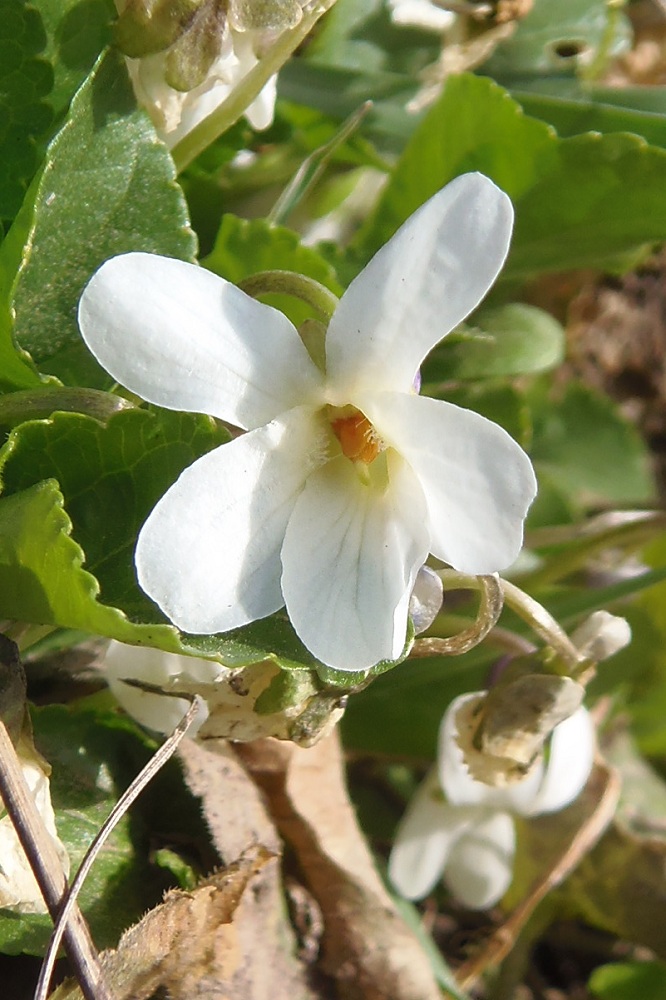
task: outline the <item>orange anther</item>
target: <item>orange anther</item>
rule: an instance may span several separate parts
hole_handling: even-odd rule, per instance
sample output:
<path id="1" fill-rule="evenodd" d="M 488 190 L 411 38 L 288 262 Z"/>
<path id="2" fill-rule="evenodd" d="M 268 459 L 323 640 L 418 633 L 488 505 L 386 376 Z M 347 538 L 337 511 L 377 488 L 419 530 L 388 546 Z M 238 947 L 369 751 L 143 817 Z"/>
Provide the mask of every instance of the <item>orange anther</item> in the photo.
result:
<path id="1" fill-rule="evenodd" d="M 340 443 L 344 455 L 352 461 L 360 461 L 369 465 L 379 454 L 383 449 L 383 445 L 369 420 L 361 412 L 357 411 L 351 415 L 333 420 L 331 424 L 333 430 Z"/>

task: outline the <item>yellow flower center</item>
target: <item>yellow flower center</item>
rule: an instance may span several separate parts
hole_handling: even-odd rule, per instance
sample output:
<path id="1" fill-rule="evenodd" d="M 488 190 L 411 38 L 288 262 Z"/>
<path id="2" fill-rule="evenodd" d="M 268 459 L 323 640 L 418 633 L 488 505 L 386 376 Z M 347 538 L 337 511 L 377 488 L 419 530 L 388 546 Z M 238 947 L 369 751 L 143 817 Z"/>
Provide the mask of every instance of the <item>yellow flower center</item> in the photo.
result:
<path id="1" fill-rule="evenodd" d="M 384 449 L 385 445 L 366 416 L 358 410 L 354 410 L 348 415 L 344 415 L 331 420 L 331 427 L 339 442 L 344 455 L 353 462 L 362 462 L 367 465 L 371 464 Z"/>

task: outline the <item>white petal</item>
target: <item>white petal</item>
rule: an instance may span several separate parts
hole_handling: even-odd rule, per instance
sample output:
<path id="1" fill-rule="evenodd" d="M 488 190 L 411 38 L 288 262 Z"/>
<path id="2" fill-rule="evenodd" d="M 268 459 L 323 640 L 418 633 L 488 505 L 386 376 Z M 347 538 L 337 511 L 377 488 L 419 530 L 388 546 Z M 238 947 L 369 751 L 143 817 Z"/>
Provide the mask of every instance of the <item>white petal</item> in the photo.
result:
<path id="1" fill-rule="evenodd" d="M 572 802 L 580 793 L 586 784 L 593 766 L 596 744 L 595 728 L 589 713 L 583 706 L 554 729 L 550 745 L 550 753 L 542 783 L 527 815 L 535 815 L 557 811 Z"/>
<path id="2" fill-rule="evenodd" d="M 146 400 L 171 409 L 211 414 L 244 428 L 258 427 L 290 408 L 307 402 L 323 381 L 292 324 L 283 314 L 250 298 L 232 284 L 200 267 L 170 258 L 144 253 L 132 253 L 112 258 L 97 271 L 82 294 L 79 309 L 79 325 L 86 344 L 103 367 L 123 385 Z"/>
<path id="3" fill-rule="evenodd" d="M 476 692 L 460 696 L 452 701 L 444 716 L 440 725 L 438 741 L 438 766 L 439 780 L 448 801 L 456 805 L 475 804 L 523 812 L 529 810 L 539 790 L 543 775 L 543 766 L 539 761 L 523 779 L 503 788 L 497 788 L 476 780 L 470 774 L 457 738 L 458 734 L 456 715 L 463 706 L 483 698 L 484 692 Z"/>
<path id="4" fill-rule="evenodd" d="M 509 198 L 482 174 L 472 173 L 458 177 L 419 208 L 349 286 L 332 318 L 326 337 L 327 371 L 332 380 L 348 392 L 364 386 L 409 391 L 422 361 L 432 348 L 473 310 L 490 288 L 507 257 L 514 213 Z"/>
<path id="5" fill-rule="evenodd" d="M 282 588 L 290 619 L 303 642 L 323 663 L 342 670 L 362 670 L 384 659 L 394 659 L 401 653 L 405 640 L 409 599 L 416 575 L 429 548 L 423 494 L 409 467 L 396 455 L 388 455 L 390 485 L 384 490 L 361 482 L 352 462 L 341 456 L 312 474 L 298 499 L 288 525 L 282 552 L 283 571 Z"/>
<path id="6" fill-rule="evenodd" d="M 444 876 L 444 880 L 454 895 L 466 906 L 477 909 L 485 909 L 497 903 L 511 884 L 515 851 L 515 830 L 512 818 L 507 812 L 494 812 L 479 821 L 456 842 L 450 854 Z"/>
<path id="7" fill-rule="evenodd" d="M 280 552 L 286 524 L 308 473 L 323 459 L 322 435 L 326 432 L 309 409 L 299 407 L 262 428 L 252 431 L 205 455 L 186 470 L 155 507 L 140 532 L 136 550 L 136 563 L 139 583 L 178 627 L 187 632 L 208 634 L 237 627 L 272 613 L 284 604 L 280 588 Z"/>
<path id="8" fill-rule="evenodd" d="M 219 663 L 203 659 L 183 656 L 147 647 L 141 647 L 124 644 L 113 640 L 107 649 L 104 660 L 109 688 L 125 711 L 143 726 L 156 732 L 164 734 L 170 734 L 184 717 L 192 703 L 187 699 L 145 691 L 124 682 L 129 679 L 142 681 L 157 687 L 168 689 L 171 683 L 182 676 L 200 683 L 213 683 L 219 676 L 222 669 Z M 203 702 L 187 734 L 193 736 L 206 720 L 208 714 Z"/>
<path id="9" fill-rule="evenodd" d="M 454 843 L 471 825 L 477 817 L 477 811 L 466 808 L 458 809 L 443 802 L 436 773 L 433 769 L 428 775 L 415 794 L 397 829 L 388 865 L 389 879 L 398 892 L 407 899 L 418 900 L 428 894 L 440 878 Z"/>
<path id="10" fill-rule="evenodd" d="M 474 412 L 441 401 L 406 393 L 365 393 L 353 400 L 374 425 L 378 433 L 408 461 L 421 482 L 428 505 L 433 554 L 462 572 L 475 575 L 492 573 L 503 569 L 514 561 L 522 545 L 523 523 L 528 508 L 536 493 L 536 481 L 531 462 L 520 446 L 498 425 Z"/>

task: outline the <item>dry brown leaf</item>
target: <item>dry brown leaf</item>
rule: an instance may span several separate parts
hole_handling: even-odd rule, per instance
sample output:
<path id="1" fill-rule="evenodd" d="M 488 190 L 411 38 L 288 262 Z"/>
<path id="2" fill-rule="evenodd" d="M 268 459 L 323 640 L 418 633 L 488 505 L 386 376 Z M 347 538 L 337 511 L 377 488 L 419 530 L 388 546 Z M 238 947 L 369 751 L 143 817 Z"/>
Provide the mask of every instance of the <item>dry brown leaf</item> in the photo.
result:
<path id="1" fill-rule="evenodd" d="M 123 935 L 117 950 L 102 954 L 102 967 L 114 993 L 114 1000 L 148 1000 L 159 987 L 166 989 L 170 1000 L 314 1000 L 315 995 L 307 984 L 308 968 L 296 959 L 297 944 L 287 917 L 277 856 L 281 850 L 279 837 L 263 803 L 260 793 L 227 742 L 214 740 L 204 745 L 185 740 L 178 751 L 185 779 L 192 792 L 201 798 L 202 810 L 215 847 L 227 867 L 190 892 L 171 891 L 163 902 Z M 77 986 L 57 989 L 51 1000 L 81 1000 Z"/>
<path id="2" fill-rule="evenodd" d="M 420 945 L 399 916 L 376 871 L 347 794 L 339 739 L 336 733 L 309 749 L 265 739 L 236 749 L 267 794 L 279 830 L 294 849 L 309 887 L 323 912 L 323 925 L 321 970 L 336 980 L 339 996 L 351 1000 L 441 1000 L 441 993 Z"/>
<path id="3" fill-rule="evenodd" d="M 235 916 L 248 884 L 274 857 L 265 848 L 258 848 L 223 871 L 216 874 L 192 892 L 174 891 L 167 894 L 164 901 L 124 934 L 117 949 L 104 952 L 101 956 L 102 968 L 115 1000 L 148 1000 L 159 987 L 165 987 L 173 1000 L 250 1000 L 254 994 L 237 990 L 238 977 L 245 979 L 243 967 L 247 960 L 239 945 Z M 52 996 L 52 1000 L 81 1000 L 79 988 L 65 983 Z"/>
<path id="4" fill-rule="evenodd" d="M 225 864 L 238 857 L 253 844 L 262 844 L 274 854 L 281 854 L 282 845 L 259 790 L 239 760 L 230 744 L 220 739 L 204 742 L 183 741 L 179 754 L 186 782 L 191 791 L 201 799 L 203 813 L 215 847 Z M 279 864 L 265 866 L 253 879 L 252 888 L 243 898 L 234 919 L 239 950 L 244 957 L 247 979 L 244 991 L 232 995 L 240 1000 L 278 1000 L 283 997 L 305 1000 L 314 996 L 307 982 L 308 968 L 297 960 L 298 945 L 288 919 Z"/>

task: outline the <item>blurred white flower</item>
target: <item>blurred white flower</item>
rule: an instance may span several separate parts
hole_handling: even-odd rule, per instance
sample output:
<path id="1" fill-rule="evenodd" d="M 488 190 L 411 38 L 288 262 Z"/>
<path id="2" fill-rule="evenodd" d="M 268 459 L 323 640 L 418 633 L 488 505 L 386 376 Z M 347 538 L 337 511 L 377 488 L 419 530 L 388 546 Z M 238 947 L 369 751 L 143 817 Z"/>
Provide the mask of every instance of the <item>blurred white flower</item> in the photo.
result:
<path id="1" fill-rule="evenodd" d="M 593 765 L 595 746 L 594 727 L 588 712 L 582 707 L 553 730 L 547 762 L 540 760 L 524 778 L 507 787 L 495 788 L 472 778 L 464 762 L 463 753 L 457 741 L 456 715 L 460 707 L 484 695 L 477 693 L 459 697 L 449 706 L 440 728 L 437 766 L 431 770 L 417 792 L 399 826 L 389 862 L 389 877 L 396 888 L 406 899 L 420 899 L 431 891 L 441 876 L 452 893 L 467 907 L 482 909 L 492 906 L 500 900 L 511 883 L 516 842 L 513 815 L 534 816 L 559 810 L 574 800 L 585 786 Z"/>
<path id="2" fill-rule="evenodd" d="M 449 10 L 445 10 L 433 0 L 387 0 L 391 18 L 395 24 L 417 28 L 438 33 L 442 33 L 448 30 L 453 24 L 456 18 L 456 14 Z"/>
<path id="3" fill-rule="evenodd" d="M 116 25 L 116 42 L 126 55 L 128 68 L 138 102 L 146 108 L 165 142 L 172 148 L 229 97 L 283 32 L 297 25 L 302 20 L 304 0 L 228 0 L 227 4 L 214 0 L 192 0 L 177 5 L 170 0 L 116 0 L 119 19 Z M 273 119 L 277 78 L 274 74 L 243 112 L 254 129 L 268 128 Z"/>
<path id="4" fill-rule="evenodd" d="M 6 813 L 0 799 L 0 908 L 8 909 L 21 913 L 47 913 L 47 908 L 27 858 L 21 846 L 11 819 Z M 67 851 L 58 836 L 50 793 L 50 781 L 44 769 L 44 762 L 31 746 L 29 740 L 21 736 L 16 747 L 24 778 L 48 833 L 52 838 L 65 875 L 69 875 L 70 863 Z"/>
<path id="5" fill-rule="evenodd" d="M 576 630 L 572 635 L 572 641 L 583 657 L 594 662 L 600 662 L 609 658 L 627 646 L 631 640 L 631 628 L 626 619 L 612 614 L 604 610 L 600 610 L 591 614 Z"/>
<path id="6" fill-rule="evenodd" d="M 250 32 L 239 32 L 229 29 L 224 38 L 220 54 L 212 64 L 204 81 L 192 90 L 186 91 L 177 90 L 166 82 L 165 69 L 169 50 L 137 59 L 126 59 L 137 100 L 150 114 L 158 131 L 171 149 L 205 118 L 224 102 L 234 89 L 258 62 L 254 33 Z M 272 123 L 276 97 L 277 75 L 270 78 L 256 98 L 245 110 L 245 116 L 254 130 L 263 130 Z"/>
<path id="7" fill-rule="evenodd" d="M 148 401 L 173 409 L 207 413 L 249 431 L 194 462 L 159 501 L 140 532 L 135 557 L 139 584 L 181 630 L 200 634 L 228 631 L 286 607 L 298 636 L 321 662 L 343 670 L 360 670 L 400 655 L 405 643 L 409 603 L 416 575 L 430 553 L 466 574 L 489 574 L 512 564 L 521 546 L 524 518 L 537 486 L 528 456 L 503 429 L 474 412 L 415 393 L 415 377 L 426 354 L 478 304 L 496 278 L 508 251 L 513 215 L 510 199 L 482 174 L 467 174 L 456 179 L 416 211 L 351 284 L 334 311 L 326 335 L 326 372 L 316 366 L 290 320 L 207 270 L 173 259 L 135 252 L 108 260 L 92 278 L 80 299 L 79 322 L 84 340 L 101 365 L 126 387 Z"/>

